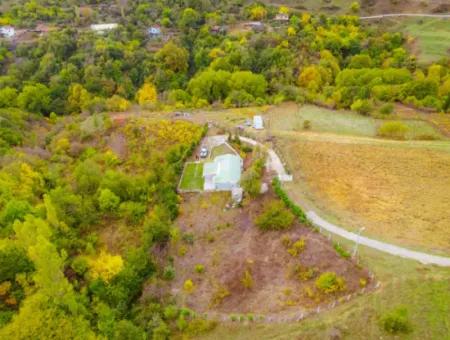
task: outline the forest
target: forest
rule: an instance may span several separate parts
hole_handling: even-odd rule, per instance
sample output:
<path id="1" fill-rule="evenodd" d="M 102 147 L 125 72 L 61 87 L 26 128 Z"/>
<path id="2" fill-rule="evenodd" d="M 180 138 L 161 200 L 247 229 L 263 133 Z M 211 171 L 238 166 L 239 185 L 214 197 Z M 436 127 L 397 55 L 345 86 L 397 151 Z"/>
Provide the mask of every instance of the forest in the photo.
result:
<path id="1" fill-rule="evenodd" d="M 133 119 L 122 124 L 112 121 L 108 113 L 145 110 L 168 112 L 175 110 L 259 106 L 284 102 L 311 103 L 333 109 L 347 108 L 368 116 L 378 107 L 391 103 L 400 103 L 426 111 L 450 113 L 450 59 L 423 65 L 405 47 L 406 38 L 401 34 L 364 26 L 358 18 L 358 6 L 351 6 L 345 16 L 325 16 L 240 0 L 171 0 L 145 1 L 22 0 L 1 2 L 0 26 L 15 26 L 17 38 L 0 40 L 0 339 L 42 338 L 107 339 L 166 339 L 174 335 L 194 336 L 215 326 L 191 310 L 174 305 L 171 301 L 141 300 L 144 281 L 168 275 L 170 260 L 158 255 L 179 233 L 174 222 L 178 214 L 181 199 L 176 190 L 184 163 L 207 132 L 207 127 L 183 121 Z M 127 229 L 114 254 L 101 247 L 104 231 L 111 227 Z M 90 24 L 117 22 L 119 27 L 100 34 L 90 29 Z M 18 33 L 36 30 L 39 24 L 47 27 L 22 39 Z M 161 28 L 157 37 L 149 34 L 149 27 Z M 276 20 L 278 14 L 287 15 L 288 21 Z M 247 25 L 262 22 L 262 30 Z"/>

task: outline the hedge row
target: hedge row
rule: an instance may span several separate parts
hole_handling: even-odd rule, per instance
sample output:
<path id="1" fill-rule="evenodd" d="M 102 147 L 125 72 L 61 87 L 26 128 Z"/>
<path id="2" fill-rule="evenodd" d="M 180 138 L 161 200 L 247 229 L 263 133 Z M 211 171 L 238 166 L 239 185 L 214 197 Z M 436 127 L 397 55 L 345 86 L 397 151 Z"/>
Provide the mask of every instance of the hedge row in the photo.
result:
<path id="1" fill-rule="evenodd" d="M 274 178 L 272 182 L 272 184 L 274 191 L 279 198 L 283 201 L 287 208 L 289 208 L 295 216 L 299 218 L 299 220 L 303 223 L 308 223 L 308 221 L 306 215 L 302 209 L 291 200 L 287 194 L 283 189 L 281 186 L 281 183 L 278 178 Z"/>

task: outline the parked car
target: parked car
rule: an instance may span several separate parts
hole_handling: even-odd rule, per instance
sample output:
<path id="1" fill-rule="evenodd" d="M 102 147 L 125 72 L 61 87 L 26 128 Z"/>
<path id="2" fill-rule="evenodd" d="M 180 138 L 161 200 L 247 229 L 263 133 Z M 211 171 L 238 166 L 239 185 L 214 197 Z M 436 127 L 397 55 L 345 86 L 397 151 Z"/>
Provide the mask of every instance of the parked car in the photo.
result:
<path id="1" fill-rule="evenodd" d="M 204 146 L 202 146 L 200 150 L 200 157 L 202 158 L 206 158 L 208 155 L 208 149 Z"/>

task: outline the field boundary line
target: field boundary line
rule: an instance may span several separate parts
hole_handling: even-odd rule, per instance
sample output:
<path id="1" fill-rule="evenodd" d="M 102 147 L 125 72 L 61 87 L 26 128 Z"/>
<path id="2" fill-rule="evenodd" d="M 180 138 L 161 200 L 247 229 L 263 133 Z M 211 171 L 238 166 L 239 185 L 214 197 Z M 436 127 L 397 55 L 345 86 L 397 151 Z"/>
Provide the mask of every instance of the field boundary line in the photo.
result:
<path id="1" fill-rule="evenodd" d="M 427 18 L 425 17 L 432 18 L 440 18 L 444 19 L 446 18 L 450 18 L 450 14 L 430 14 L 410 13 L 387 13 L 389 14 L 384 14 L 369 16 L 364 16 L 360 17 L 361 20 L 376 19 L 380 19 L 390 17 L 420 17 Z"/>
<path id="2" fill-rule="evenodd" d="M 432 264 L 445 267 L 450 267 L 450 258 L 441 256 L 433 255 L 426 253 L 414 251 L 388 243 L 383 242 L 358 235 L 352 232 L 348 231 L 329 222 L 320 217 L 316 212 L 309 210 L 306 214 L 310 222 L 314 225 L 329 232 L 351 241 L 357 242 L 362 245 L 396 256 L 418 261 L 424 264 Z"/>

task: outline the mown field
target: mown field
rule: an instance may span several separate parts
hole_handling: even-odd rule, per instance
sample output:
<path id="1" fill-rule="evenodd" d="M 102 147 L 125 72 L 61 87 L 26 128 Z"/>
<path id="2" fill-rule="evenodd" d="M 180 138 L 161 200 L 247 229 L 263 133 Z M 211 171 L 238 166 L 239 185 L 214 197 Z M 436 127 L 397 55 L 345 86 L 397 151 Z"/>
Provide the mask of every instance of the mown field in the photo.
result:
<path id="1" fill-rule="evenodd" d="M 281 141 L 280 146 L 296 179 L 289 187 L 291 193 L 299 199 L 306 195 L 319 209 L 336 217 L 341 225 L 348 229 L 356 230 L 362 226 L 366 227 L 365 235 L 413 248 L 420 248 L 450 254 L 450 237 L 448 203 L 450 199 L 450 177 L 448 171 L 450 167 L 450 144 L 440 149 L 432 149 L 420 144 L 402 145 L 398 143 L 373 143 L 369 141 L 352 138 L 326 138 L 302 136 L 291 136 Z"/>
<path id="2" fill-rule="evenodd" d="M 446 202 L 450 201 L 450 179 L 448 172 L 450 165 L 450 143 L 430 124 L 425 121 L 415 120 L 402 120 L 410 129 L 410 138 L 424 134 L 432 134 L 443 139 L 438 141 L 397 141 L 374 138 L 379 120 L 345 111 L 338 112 L 311 106 L 304 106 L 299 109 L 294 103 L 271 109 L 267 116 L 270 122 L 269 126 L 277 141 L 277 146 L 294 175 L 295 180 L 289 187 L 291 194 L 298 200 L 317 209 L 346 228 L 356 230 L 362 226 L 366 227 L 365 235 L 412 248 L 428 250 L 446 254 L 450 253 L 450 231 L 448 227 L 450 219 Z M 306 132 L 303 128 L 303 121 L 306 117 L 311 123 L 311 129 Z"/>
<path id="3" fill-rule="evenodd" d="M 413 18 L 411 19 L 405 19 L 397 20 L 397 24 L 394 25 L 394 31 L 401 31 L 415 39 L 413 43 L 414 48 L 413 49 L 418 55 L 420 62 L 426 63 L 436 61 L 449 55 L 450 45 L 450 19 L 419 18 Z"/>

